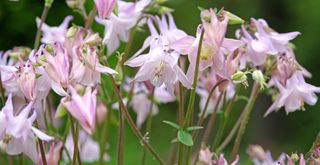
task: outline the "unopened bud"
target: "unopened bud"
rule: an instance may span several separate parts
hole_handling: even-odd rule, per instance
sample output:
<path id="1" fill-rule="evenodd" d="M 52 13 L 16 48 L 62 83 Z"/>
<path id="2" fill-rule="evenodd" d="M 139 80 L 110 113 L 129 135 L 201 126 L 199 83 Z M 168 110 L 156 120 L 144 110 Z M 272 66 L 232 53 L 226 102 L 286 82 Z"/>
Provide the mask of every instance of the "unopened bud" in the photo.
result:
<path id="1" fill-rule="evenodd" d="M 124 54 L 120 54 L 118 51 L 117 59 L 118 57 L 118 62 L 115 68 L 115 69 L 118 74 L 115 74 L 114 77 L 117 85 L 118 83 L 118 85 L 122 84 L 123 78 L 122 62 L 122 55 Z"/>
<path id="2" fill-rule="evenodd" d="M 73 38 L 71 37 L 75 36 L 76 33 L 78 29 L 76 26 L 73 26 L 69 28 L 66 35 L 67 38 Z"/>
<path id="3" fill-rule="evenodd" d="M 72 9 L 78 9 L 82 8 L 84 4 L 84 0 L 66 0 L 66 3 L 68 6 L 69 7 Z"/>
<path id="4" fill-rule="evenodd" d="M 86 38 L 84 42 L 86 42 L 84 43 L 90 46 L 96 46 L 100 44 L 101 44 L 102 40 L 99 35 L 100 34 L 97 33 L 93 34 Z"/>
<path id="5" fill-rule="evenodd" d="M 47 7 L 51 7 L 52 4 L 54 0 L 45 0 L 45 6 Z"/>
<path id="6" fill-rule="evenodd" d="M 250 145 L 246 152 L 247 152 L 248 155 L 253 159 L 257 159 L 261 161 L 264 161 L 266 159 L 266 155 L 264 149 L 259 145 Z"/>
<path id="7" fill-rule="evenodd" d="M 253 70 L 252 76 L 253 80 L 254 80 L 259 84 L 261 89 L 262 89 L 266 86 L 266 82 L 265 78 L 263 74 L 260 70 L 255 70 L 254 72 Z"/>
<path id="8" fill-rule="evenodd" d="M 290 157 L 292 161 L 293 160 L 295 162 L 299 160 L 299 155 L 295 153 L 292 153 Z"/>
<path id="9" fill-rule="evenodd" d="M 52 45 L 49 45 L 49 44 L 45 46 L 45 50 L 51 54 L 54 52 L 54 47 L 53 49 Z"/>
<path id="10" fill-rule="evenodd" d="M 243 24 L 245 21 L 236 15 L 228 11 L 225 11 L 224 9 L 223 13 L 227 18 L 228 16 L 228 24 L 230 25 Z"/>
<path id="11" fill-rule="evenodd" d="M 237 72 L 233 74 L 231 78 L 232 78 L 233 82 L 233 83 L 237 84 L 241 84 L 240 83 L 244 85 L 246 87 L 250 86 L 248 84 L 246 73 L 247 75 L 248 73 L 249 72 L 238 71 Z"/>

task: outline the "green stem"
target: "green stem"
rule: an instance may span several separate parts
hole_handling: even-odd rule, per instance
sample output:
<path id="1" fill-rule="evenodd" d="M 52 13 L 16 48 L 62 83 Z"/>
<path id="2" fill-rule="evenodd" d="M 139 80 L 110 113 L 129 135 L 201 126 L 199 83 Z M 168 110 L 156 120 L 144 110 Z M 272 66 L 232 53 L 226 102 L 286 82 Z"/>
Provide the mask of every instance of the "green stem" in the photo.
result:
<path id="1" fill-rule="evenodd" d="M 211 133 L 212 128 L 216 118 L 216 113 L 217 115 L 218 108 L 220 104 L 220 100 L 221 101 L 224 94 L 224 92 L 221 92 L 220 96 L 219 96 L 214 108 L 213 112 L 210 117 L 209 121 L 205 130 L 203 137 L 201 141 L 201 144 L 206 143 L 207 139 L 208 141 L 209 136 Z"/>
<path id="2" fill-rule="evenodd" d="M 79 165 L 83 164 L 81 162 L 80 153 L 78 149 L 78 144 L 79 130 L 79 126 L 77 122 L 76 123 L 76 128 L 74 128 L 73 124 L 73 120 L 71 114 L 69 114 L 69 116 L 71 123 L 71 132 L 73 137 L 74 145 L 74 149 L 73 158 L 72 165 L 75 165 L 78 158 L 78 163 Z"/>
<path id="3" fill-rule="evenodd" d="M 117 156 L 118 165 L 122 165 L 123 163 L 123 141 L 124 125 L 124 117 L 122 112 L 121 109 L 120 102 L 119 104 L 119 125 L 118 140 L 118 154 L 117 152 L 118 158 Z"/>
<path id="4" fill-rule="evenodd" d="M 97 10 L 95 6 L 95 4 L 92 9 L 89 14 L 89 15 L 86 20 L 85 24 L 85 28 L 88 29 L 90 28 L 93 22 L 95 14 L 96 14 Z"/>
<path id="5" fill-rule="evenodd" d="M 259 84 L 255 83 L 254 82 L 249 100 L 244 110 L 244 116 L 242 120 L 241 121 L 239 130 L 236 138 L 235 141 L 232 151 L 232 157 L 231 155 L 232 160 L 235 160 L 240 146 L 241 140 L 242 137 L 245 131 L 247 123 L 248 123 L 249 117 L 253 107 L 256 99 L 259 92 L 260 87 Z"/>
<path id="6" fill-rule="evenodd" d="M 145 131 L 149 136 L 152 125 L 153 113 L 154 95 L 154 89 L 152 89 L 152 90 L 149 97 L 150 97 L 150 100 L 151 104 L 150 102 L 149 113 L 147 122 L 146 131 Z M 142 161 L 142 165 L 144 165 L 145 164 L 147 152 L 146 152 L 147 150 L 145 149 L 143 153 Z"/>
<path id="7" fill-rule="evenodd" d="M 114 79 L 112 75 L 109 75 L 109 77 L 111 80 L 111 81 L 119 102 L 120 104 L 121 110 L 123 111 L 124 115 L 128 122 L 130 127 L 136 136 L 140 139 L 143 144 L 154 157 L 159 163 L 163 165 L 164 163 L 164 162 L 160 157 L 155 151 L 148 141 L 146 141 L 146 140 L 139 130 L 135 125 L 135 124 L 130 115 L 128 111 L 126 106 L 124 105 L 122 96 L 121 95 L 121 94 L 117 87 L 116 89 L 116 84 Z"/>
<path id="8" fill-rule="evenodd" d="M 47 165 L 46 157 L 43 144 L 41 139 L 39 138 L 37 138 L 40 150 L 42 161 L 43 165 Z M 35 125 L 37 129 L 38 127 L 38 123 L 35 119 Z"/>
<path id="9" fill-rule="evenodd" d="M 184 116 L 184 91 L 183 86 L 181 82 L 179 82 L 179 105 L 178 118 L 178 122 L 181 126 L 183 124 Z M 179 60 L 178 62 L 180 67 L 181 67 L 181 64 Z"/>
<path id="10" fill-rule="evenodd" d="M 212 149 L 214 152 L 220 142 L 223 134 L 224 132 L 225 127 L 228 120 L 228 117 L 231 110 L 236 97 L 236 94 L 235 94 L 228 104 L 224 112 L 221 120 L 220 121 L 219 126 L 216 137 L 215 137 L 212 147 Z"/>
<path id="11" fill-rule="evenodd" d="M 41 34 L 41 30 L 43 25 L 45 21 L 50 8 L 50 6 L 46 5 L 45 5 L 42 13 L 39 27 L 38 27 L 35 40 L 34 47 L 35 50 L 38 49 L 40 42 Z"/>
<path id="12" fill-rule="evenodd" d="M 5 93 L 2 83 L 2 79 L 0 74 L 0 105 L 2 108 L 5 104 L 5 98 L 4 93 Z"/>
<path id="13" fill-rule="evenodd" d="M 196 63 L 195 68 L 194 78 L 193 83 L 193 89 L 191 91 L 187 112 L 183 126 L 183 128 L 185 128 L 189 125 L 191 121 L 190 122 L 192 112 L 194 107 L 194 103 L 195 99 L 196 91 L 198 76 L 200 60 L 202 44 L 204 35 L 204 29 L 202 29 L 202 30 L 198 47 Z"/>
<path id="14" fill-rule="evenodd" d="M 100 149 L 99 164 L 102 165 L 104 164 L 104 160 L 103 158 L 104 154 L 105 146 L 108 136 L 108 130 L 111 118 L 111 110 L 112 112 L 111 108 L 108 108 L 105 121 L 104 121 L 103 125 L 100 145 Z"/>

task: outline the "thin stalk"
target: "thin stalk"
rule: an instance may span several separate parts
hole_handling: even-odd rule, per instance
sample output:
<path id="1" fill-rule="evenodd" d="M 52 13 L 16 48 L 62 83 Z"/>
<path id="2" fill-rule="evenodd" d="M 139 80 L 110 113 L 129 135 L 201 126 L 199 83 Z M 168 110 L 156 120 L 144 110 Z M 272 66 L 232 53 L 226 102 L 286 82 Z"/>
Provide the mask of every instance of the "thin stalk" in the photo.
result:
<path id="1" fill-rule="evenodd" d="M 201 51 L 204 34 L 204 29 L 202 29 L 199 43 L 198 47 L 196 63 L 195 68 L 194 78 L 193 83 L 193 88 L 190 95 L 188 107 L 186 116 L 184 121 L 183 128 L 184 129 L 190 125 L 193 112 L 195 98 L 196 92 L 197 83 L 198 79 L 199 66 L 200 62 Z M 186 163 L 188 164 L 190 156 L 190 153 L 188 157 L 186 157 Z M 191 150 L 193 148 L 189 147 L 188 146 L 188 150 Z M 179 161 L 178 164 L 181 164 L 181 161 Z M 181 155 L 179 152 L 179 156 Z M 181 150 L 178 151 L 181 152 Z M 189 152 L 191 151 L 187 151 Z"/>
<path id="2" fill-rule="evenodd" d="M 122 165 L 123 163 L 123 142 L 124 126 L 124 117 L 122 112 L 121 109 L 120 102 L 119 104 L 119 122 L 120 120 L 119 124 L 118 139 L 118 144 L 117 157 L 118 165 Z"/>
<path id="3" fill-rule="evenodd" d="M 259 92 L 260 86 L 255 82 L 252 88 L 251 94 L 249 100 L 246 105 L 245 109 L 244 110 L 244 116 L 240 124 L 240 127 L 236 138 L 235 141 L 232 151 L 232 157 L 231 155 L 232 160 L 235 160 L 236 158 L 241 141 L 241 139 L 245 131 L 247 123 L 248 123 L 249 117 L 256 99 Z"/>
<path id="4" fill-rule="evenodd" d="M 2 108 L 5 104 L 5 100 L 4 91 L 5 93 L 2 83 L 1 74 L 0 77 L 0 104 Z"/>
<path id="5" fill-rule="evenodd" d="M 71 123 L 71 132 L 73 137 L 74 145 L 74 149 L 73 158 L 72 165 L 75 165 L 76 164 L 76 160 L 78 159 L 78 163 L 79 165 L 83 164 L 81 162 L 80 153 L 77 151 L 79 151 L 78 148 L 78 142 L 79 130 L 79 126 L 76 121 L 76 128 L 74 128 L 73 124 L 73 120 L 71 114 L 69 114 L 69 116 Z"/>
<path id="6" fill-rule="evenodd" d="M 70 129 L 71 122 L 70 117 L 68 117 L 64 133 L 63 134 L 62 141 L 63 139 L 63 145 L 64 145 L 66 140 Z M 68 151 L 65 146 L 63 146 L 63 148 L 67 154 L 67 156 L 71 157 L 70 156 L 70 155 Z M 62 153 L 63 153 L 61 149 L 60 155 L 60 159 L 62 157 Z M 70 163 L 72 161 L 70 157 L 69 161 L 70 159 Z M 61 159 L 59 161 L 60 163 Z"/>
<path id="7" fill-rule="evenodd" d="M 19 156 L 19 165 L 23 165 L 23 155 L 21 153 Z"/>
<path id="8" fill-rule="evenodd" d="M 95 4 L 92 9 L 89 14 L 89 15 L 86 20 L 85 24 L 85 28 L 88 29 L 90 28 L 93 22 L 94 17 L 97 11 L 96 6 L 95 8 Z"/>
<path id="9" fill-rule="evenodd" d="M 184 145 L 181 143 L 179 143 L 178 150 L 178 165 L 182 165 L 183 163 L 183 159 Z"/>
<path id="10" fill-rule="evenodd" d="M 196 91 L 198 76 L 200 60 L 202 44 L 204 35 L 204 29 L 202 29 L 202 30 L 198 47 L 196 63 L 194 76 L 193 85 L 193 89 L 191 91 L 187 112 L 184 123 L 183 128 L 185 128 L 189 125 L 191 121 L 190 122 L 192 112 L 194 107 L 194 103 L 195 99 Z"/>
<path id="11" fill-rule="evenodd" d="M 108 134 L 109 133 L 108 130 L 111 118 L 111 110 L 112 112 L 111 108 L 108 108 L 107 112 L 107 116 L 103 124 L 102 133 L 101 138 L 100 149 L 99 164 L 102 165 L 103 165 L 104 161 L 103 159 L 105 146 L 107 140 Z"/>
<path id="12" fill-rule="evenodd" d="M 203 122 L 204 122 L 204 118 L 208 108 L 208 106 L 210 102 L 212 96 L 215 90 L 218 87 L 225 82 L 229 81 L 225 79 L 224 79 L 220 81 L 215 84 L 210 91 L 204 107 L 201 114 L 200 118 L 198 120 L 196 125 L 198 126 L 202 126 Z M 195 130 L 192 135 L 193 135 L 193 138 L 196 139 L 199 133 L 199 130 Z"/>
<path id="13" fill-rule="evenodd" d="M 121 95 L 121 94 L 117 87 L 116 89 L 116 84 L 114 79 L 112 75 L 109 75 L 109 77 L 111 80 L 111 81 L 119 102 L 120 104 L 121 110 L 122 110 L 124 115 L 127 120 L 130 127 L 134 133 L 140 140 L 143 144 L 154 157 L 161 165 L 165 164 L 163 160 L 161 158 L 156 152 L 150 144 L 144 137 L 136 126 L 129 113 L 126 106 L 124 105 L 122 96 Z"/>
<path id="14" fill-rule="evenodd" d="M 152 90 L 149 97 L 150 97 L 150 100 L 151 104 L 150 102 L 149 113 L 147 123 L 146 130 L 146 132 L 145 130 L 146 134 L 150 134 L 151 127 L 152 127 L 153 111 L 154 95 L 154 89 L 152 89 Z M 142 161 L 142 165 L 144 165 L 146 160 L 147 150 L 145 149 L 143 153 Z"/>
<path id="15" fill-rule="evenodd" d="M 221 120 L 220 121 L 216 137 L 215 137 L 212 147 L 212 149 L 214 152 L 220 142 L 223 134 L 224 132 L 225 127 L 228 120 L 229 114 L 232 108 L 232 106 L 235 100 L 236 96 L 236 94 L 235 94 L 228 104 L 224 112 Z"/>
<path id="16" fill-rule="evenodd" d="M 39 138 L 37 138 L 40 150 L 41 156 L 42 161 L 43 165 L 47 165 L 45 153 L 43 144 L 41 139 Z M 35 124 L 36 128 L 38 128 L 38 124 L 36 120 L 35 119 Z"/>
<path id="17" fill-rule="evenodd" d="M 40 42 L 41 35 L 41 31 L 43 24 L 45 21 L 50 8 L 50 6 L 46 5 L 45 4 L 40 20 L 41 18 L 40 23 L 40 24 L 37 30 L 35 41 L 34 46 L 35 51 L 37 49 L 38 49 Z"/>
<path id="18" fill-rule="evenodd" d="M 211 133 L 213 125 L 215 121 L 218 108 L 220 104 L 220 100 L 221 101 L 224 94 L 224 92 L 220 92 L 222 93 L 220 94 L 214 108 L 214 110 L 210 117 L 209 121 L 205 130 L 203 137 L 201 141 L 201 144 L 206 142 L 208 140 L 209 136 Z"/>

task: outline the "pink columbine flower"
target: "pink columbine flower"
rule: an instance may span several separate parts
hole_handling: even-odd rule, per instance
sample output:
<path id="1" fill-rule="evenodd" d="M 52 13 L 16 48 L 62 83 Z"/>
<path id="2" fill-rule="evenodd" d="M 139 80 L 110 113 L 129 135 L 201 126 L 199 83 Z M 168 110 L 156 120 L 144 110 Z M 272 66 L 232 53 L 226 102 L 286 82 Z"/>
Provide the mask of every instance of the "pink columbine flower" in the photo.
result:
<path id="1" fill-rule="evenodd" d="M 78 144 L 81 160 L 83 162 L 88 162 L 88 163 L 97 161 L 99 160 L 100 150 L 99 143 L 98 143 L 91 138 L 85 131 L 81 130 L 79 131 Z M 69 155 L 73 155 L 74 151 L 74 142 L 71 133 L 68 134 L 65 144 L 65 147 Z M 110 159 L 109 155 L 106 153 L 104 153 L 103 156 L 104 161 L 109 161 Z M 67 153 L 63 152 L 63 158 L 67 163 L 69 160 L 67 156 Z"/>
<path id="2" fill-rule="evenodd" d="M 18 155 L 22 153 L 26 154 L 34 163 L 38 162 L 37 145 L 36 147 L 35 136 L 44 141 L 49 141 L 53 139 L 53 137 L 47 135 L 36 128 L 32 126 L 33 123 L 36 119 L 36 114 L 35 110 L 29 118 L 29 114 L 33 104 L 31 101 L 18 115 L 14 115 L 13 112 L 12 96 L 10 93 L 5 105 L 2 109 L 0 113 L 0 142 L 1 148 L 5 150 L 9 155 Z"/>
<path id="3" fill-rule="evenodd" d="M 51 27 L 44 23 L 43 24 L 41 29 L 43 33 L 43 36 L 41 40 L 42 43 L 50 44 L 54 44 L 56 42 L 61 42 L 61 43 L 65 41 L 67 30 L 69 23 L 73 18 L 72 16 L 67 16 L 62 23 L 58 26 L 53 26 Z M 40 19 L 38 18 L 37 17 L 36 21 L 38 28 L 40 25 Z"/>
<path id="4" fill-rule="evenodd" d="M 127 2 L 119 0 L 118 3 L 118 11 L 117 15 L 113 13 L 112 12 L 108 19 L 103 19 L 96 17 L 96 21 L 100 24 L 104 25 L 105 29 L 103 43 L 107 45 L 109 55 L 113 53 L 119 46 L 121 41 L 127 42 L 129 38 L 131 28 L 133 28 L 136 24 L 143 11 L 143 9 L 152 1 L 150 0 L 142 0 L 135 2 Z"/>
<path id="5" fill-rule="evenodd" d="M 278 33 L 271 29 L 268 25 L 265 20 L 261 19 L 255 20 L 257 19 L 252 18 L 251 21 L 251 27 L 256 29 L 253 36 L 248 32 L 244 26 L 242 26 L 241 31 L 242 35 L 241 40 L 245 42 L 247 47 L 246 52 L 243 58 L 243 62 L 251 62 L 255 65 L 257 66 L 262 65 L 265 61 L 266 57 L 269 55 L 276 55 L 286 51 L 289 41 L 293 39 L 301 33 L 297 32 L 283 33 Z"/>
<path id="6" fill-rule="evenodd" d="M 36 75 L 33 66 L 32 66 L 30 61 L 28 61 L 19 69 L 21 69 L 20 73 L 18 76 L 17 81 L 19 88 L 26 98 L 30 101 L 35 101 L 37 95 L 36 84 Z"/>
<path id="7" fill-rule="evenodd" d="M 314 93 L 320 93 L 320 88 L 306 83 L 302 74 L 301 71 L 296 71 L 286 82 L 286 84 L 282 84 L 278 81 L 276 80 L 275 82 L 276 86 L 279 90 L 279 96 L 267 111 L 264 116 L 266 116 L 277 109 L 278 109 L 284 106 L 287 113 L 293 112 L 297 110 L 302 108 L 304 104 L 304 102 L 308 103 L 310 105 L 314 105 L 317 101 L 317 97 Z"/>
<path id="8" fill-rule="evenodd" d="M 191 84 L 177 63 L 178 63 L 179 54 L 176 52 L 167 50 L 163 44 L 161 36 L 158 38 L 154 38 L 150 45 L 150 50 L 147 54 L 143 54 L 135 56 L 127 61 L 125 64 L 134 67 L 140 67 L 140 68 L 136 75 L 134 79 L 136 81 L 145 81 L 150 80 L 154 86 L 159 87 L 164 84 L 170 93 L 174 94 L 174 84 L 179 80 L 186 88 L 191 88 Z"/>
<path id="9" fill-rule="evenodd" d="M 114 8 L 117 1 L 115 0 L 94 0 L 94 2 L 98 12 L 99 18 L 103 19 L 107 17 L 112 13 L 113 9 Z"/>
<path id="10" fill-rule="evenodd" d="M 215 153 L 210 151 L 209 148 L 202 148 L 199 153 L 199 160 L 200 162 L 205 164 L 206 165 L 228 165 L 228 163 L 224 157 L 224 155 L 223 153 L 218 157 Z M 236 160 L 229 164 L 232 165 L 236 165 L 238 162 L 239 161 L 239 157 L 237 156 Z"/>
<path id="11" fill-rule="evenodd" d="M 286 155 L 287 154 L 282 153 L 277 160 L 275 160 L 273 159 L 270 151 L 266 151 L 265 154 L 265 155 L 264 159 L 252 158 L 252 160 L 254 164 L 255 165 L 277 165 L 281 164 L 281 165 L 285 163 Z"/>
<path id="12" fill-rule="evenodd" d="M 66 107 L 73 117 L 77 119 L 84 130 L 90 134 L 94 131 L 96 124 L 96 103 L 97 105 L 96 98 L 96 90 L 92 91 L 91 87 L 87 87 L 85 91 L 84 95 L 79 95 L 75 89 L 71 86 L 68 86 L 68 89 L 71 94 L 71 96 L 67 96 L 61 99 L 61 105 L 65 107 Z"/>

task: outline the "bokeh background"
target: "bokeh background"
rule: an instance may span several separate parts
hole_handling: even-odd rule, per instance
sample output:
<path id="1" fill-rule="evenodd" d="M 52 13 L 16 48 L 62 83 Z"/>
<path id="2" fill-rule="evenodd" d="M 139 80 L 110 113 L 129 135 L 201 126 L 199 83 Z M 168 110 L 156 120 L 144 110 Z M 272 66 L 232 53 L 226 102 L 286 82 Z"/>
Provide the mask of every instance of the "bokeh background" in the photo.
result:
<path id="1" fill-rule="evenodd" d="M 296 46 L 296 56 L 298 61 L 313 74 L 312 79 L 307 80 L 309 83 L 320 86 L 320 9 L 320 1 L 316 0 L 204 0 L 169 0 L 167 5 L 175 10 L 173 14 L 175 18 L 177 26 L 181 29 L 185 30 L 188 34 L 195 34 L 196 28 L 200 21 L 198 5 L 204 8 L 214 7 L 219 8 L 223 7 L 248 21 L 250 17 L 261 18 L 265 18 L 268 22 L 270 26 L 280 32 L 300 31 L 303 34 L 293 41 Z M 282 109 L 277 113 L 273 113 L 264 119 L 263 114 L 271 103 L 271 98 L 264 95 L 260 95 L 251 116 L 241 147 L 241 155 L 245 155 L 245 150 L 249 144 L 260 144 L 265 148 L 271 150 L 276 158 L 281 152 L 291 153 L 292 152 L 299 152 L 306 153 L 311 146 L 313 141 L 320 130 L 320 103 L 310 107 L 306 104 L 306 111 L 298 111 L 287 115 Z M 43 4 L 43 0 L 20 0 L 16 2 L 8 0 L 0 0 L 0 50 L 5 50 L 10 49 L 15 46 L 27 46 L 32 47 L 36 31 L 35 18 L 41 15 Z M 177 107 L 176 103 L 161 106 L 160 113 L 154 119 L 152 130 L 150 134 L 151 142 L 155 148 L 163 157 L 170 157 L 170 142 L 175 132 L 169 127 L 160 121 L 165 120 L 174 121 Z M 138 141 L 126 125 L 125 139 L 124 164 L 139 164 L 142 156 L 143 150 Z M 55 0 L 46 22 L 50 25 L 59 25 L 66 15 L 74 15 L 76 24 L 83 24 L 79 14 L 73 12 L 66 5 L 64 0 Z M 117 130 L 115 125 L 110 132 L 110 143 L 108 151 L 111 157 L 109 164 L 116 164 L 116 144 Z M 233 110 L 231 116 L 233 118 L 230 122 L 229 129 L 237 118 L 243 107 L 244 103 L 240 101 Z M 138 49 L 142 44 L 144 37 L 148 35 L 146 32 L 140 32 L 135 39 L 134 49 Z M 234 32 L 239 26 L 229 27 L 228 36 L 234 36 Z M 93 25 L 96 30 L 103 32 L 103 27 L 99 25 Z M 156 164 L 149 155 L 147 164 Z M 241 157 L 242 163 L 247 162 L 247 156 Z M 230 145 L 225 152 L 229 153 Z M 86 7 L 91 7 L 91 3 Z"/>

